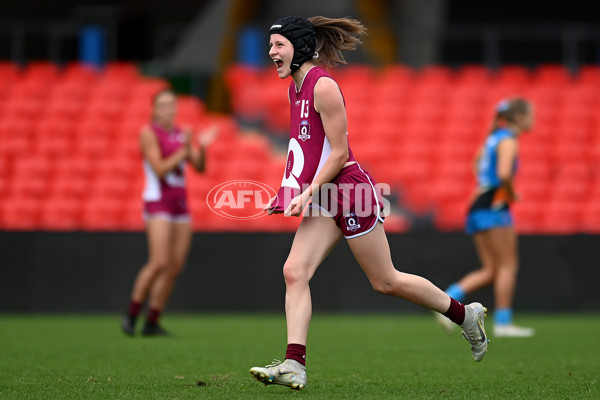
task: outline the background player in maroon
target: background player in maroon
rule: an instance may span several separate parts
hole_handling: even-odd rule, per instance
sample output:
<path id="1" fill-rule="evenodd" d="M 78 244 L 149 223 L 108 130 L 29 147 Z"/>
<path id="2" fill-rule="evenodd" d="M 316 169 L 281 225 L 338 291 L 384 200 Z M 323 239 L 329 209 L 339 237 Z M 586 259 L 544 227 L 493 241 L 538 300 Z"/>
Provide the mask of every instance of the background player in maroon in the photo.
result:
<path id="1" fill-rule="evenodd" d="M 131 335 L 135 334 L 135 323 L 144 302 L 148 299 L 148 312 L 142 335 L 165 335 L 169 334 L 159 325 L 159 318 L 170 296 L 177 277 L 182 270 L 190 247 L 192 235 L 190 216 L 187 206 L 186 191 L 184 172 L 185 162 L 189 162 L 198 172 L 204 171 L 206 158 L 204 149 L 210 145 L 217 135 L 216 129 L 212 128 L 198 136 L 199 149 L 194 146 L 192 134 L 187 130 L 183 130 L 175 125 L 177 102 L 175 93 L 170 88 L 157 93 L 153 100 L 153 114 L 151 123 L 143 128 L 140 135 L 140 144 L 143 157 L 146 183 L 143 195 L 149 254 L 148 261 L 138 274 L 134 283 L 129 308 L 122 320 L 121 327 L 125 333 Z"/>
<path id="2" fill-rule="evenodd" d="M 298 17 L 286 17 L 275 21 L 270 30 L 270 57 L 276 65 L 278 76 L 282 79 L 292 76 L 289 93 L 291 114 L 290 141 L 286 169 L 278 195 L 264 208 L 270 213 L 283 213 L 287 216 L 300 216 L 312 198 L 311 208 L 307 210 L 295 236 L 290 253 L 283 267 L 286 289 L 287 350 L 284 362 L 275 362 L 265 367 L 254 367 L 249 371 L 259 382 L 285 385 L 295 389 L 302 389 L 307 383 L 305 365 L 307 339 L 312 310 L 309 282 L 319 265 L 343 236 L 347 239 L 350 249 L 377 292 L 402 298 L 444 314 L 462 327 L 465 336 L 471 345 L 474 359 L 480 362 L 487 350 L 487 340 L 483 326 L 485 308 L 479 302 L 465 306 L 450 297 L 426 279 L 397 271 L 392 263 L 389 246 L 383 228 L 380 201 L 375 190 L 370 194 L 364 193 L 357 198 L 358 190 L 342 193 L 341 185 L 345 184 L 355 188 L 361 185 L 373 188 L 374 182 L 355 160 L 349 148 L 345 107 L 343 96 L 336 82 L 318 65 L 333 66 L 345 62 L 341 51 L 351 50 L 361 43 L 365 29 L 359 21 L 347 18 L 333 19 L 322 17 L 306 19 Z M 318 189 L 323 185 L 332 183 L 341 187 L 325 205 Z M 358 200 L 371 202 L 370 213 L 359 215 Z M 304 128 L 310 124 L 309 134 Z M 340 203 L 345 205 L 334 210 Z"/>

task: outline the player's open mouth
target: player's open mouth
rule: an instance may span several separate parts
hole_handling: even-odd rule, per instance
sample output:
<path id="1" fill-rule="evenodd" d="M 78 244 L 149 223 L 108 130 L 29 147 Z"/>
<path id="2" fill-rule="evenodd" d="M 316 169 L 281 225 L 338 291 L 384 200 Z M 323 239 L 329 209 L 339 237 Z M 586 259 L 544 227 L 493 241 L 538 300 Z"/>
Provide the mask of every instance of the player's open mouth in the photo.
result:
<path id="1" fill-rule="evenodd" d="M 275 64 L 277 68 L 277 71 L 280 71 L 283 67 L 284 64 L 282 60 L 277 59 L 273 59 L 273 61 Z"/>

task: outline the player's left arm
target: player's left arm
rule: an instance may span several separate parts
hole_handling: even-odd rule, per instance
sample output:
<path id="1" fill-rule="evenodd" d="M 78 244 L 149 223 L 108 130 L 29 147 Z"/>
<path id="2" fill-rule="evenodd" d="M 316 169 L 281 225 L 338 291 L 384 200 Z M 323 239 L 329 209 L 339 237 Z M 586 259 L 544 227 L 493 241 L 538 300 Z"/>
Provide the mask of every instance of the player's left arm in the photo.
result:
<path id="1" fill-rule="evenodd" d="M 322 78 L 317 81 L 314 90 L 314 110 L 320 114 L 326 136 L 331 146 L 331 152 L 320 172 L 314 179 L 311 184 L 299 197 L 298 201 L 292 201 L 284 214 L 287 215 L 299 216 L 312 195 L 321 185 L 331 182 L 340 171 L 348 159 L 349 155 L 347 135 L 347 123 L 346 112 L 342 95 L 340 90 L 336 82 L 329 78 Z"/>

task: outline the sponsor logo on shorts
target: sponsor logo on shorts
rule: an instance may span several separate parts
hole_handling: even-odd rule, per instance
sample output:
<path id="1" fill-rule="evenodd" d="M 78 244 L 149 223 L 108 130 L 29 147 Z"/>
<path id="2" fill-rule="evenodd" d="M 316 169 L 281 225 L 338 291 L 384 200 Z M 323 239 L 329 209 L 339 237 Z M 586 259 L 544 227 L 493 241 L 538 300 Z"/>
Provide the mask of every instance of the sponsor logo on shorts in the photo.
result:
<path id="1" fill-rule="evenodd" d="M 354 232 L 361 227 L 360 223 L 359 222 L 359 217 L 353 212 L 348 213 L 344 216 L 346 224 L 348 230 L 352 232 Z"/>
<path id="2" fill-rule="evenodd" d="M 260 182 L 248 180 L 235 180 L 222 183 L 212 188 L 209 192 L 206 199 L 209 208 L 216 214 L 225 218 L 239 220 L 247 220 L 259 218 L 267 215 L 263 210 L 270 199 L 276 195 L 276 191 L 268 185 Z"/>

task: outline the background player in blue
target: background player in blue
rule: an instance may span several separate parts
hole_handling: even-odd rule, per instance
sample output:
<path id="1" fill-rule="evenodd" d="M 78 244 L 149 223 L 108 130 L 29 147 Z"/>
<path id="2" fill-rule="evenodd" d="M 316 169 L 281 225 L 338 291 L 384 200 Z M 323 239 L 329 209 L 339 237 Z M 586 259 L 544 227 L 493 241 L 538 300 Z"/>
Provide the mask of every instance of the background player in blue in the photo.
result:
<path id="1" fill-rule="evenodd" d="M 531 129 L 533 122 L 533 106 L 524 99 L 504 100 L 498 104 L 492 131 L 486 139 L 475 160 L 475 166 L 478 186 L 467 217 L 466 232 L 472 235 L 481 263 L 481 268 L 469 273 L 457 282 L 449 286 L 445 293 L 461 302 L 470 293 L 493 283 L 496 306 L 494 316 L 494 336 L 499 337 L 528 337 L 534 334 L 534 329 L 515 326 L 512 321 L 512 303 L 518 271 L 517 237 L 509 205 L 517 199 L 513 184 L 514 177 L 517 169 L 518 139 L 521 134 Z M 454 329 L 454 324 L 440 314 L 436 314 L 437 319 L 448 330 Z"/>

